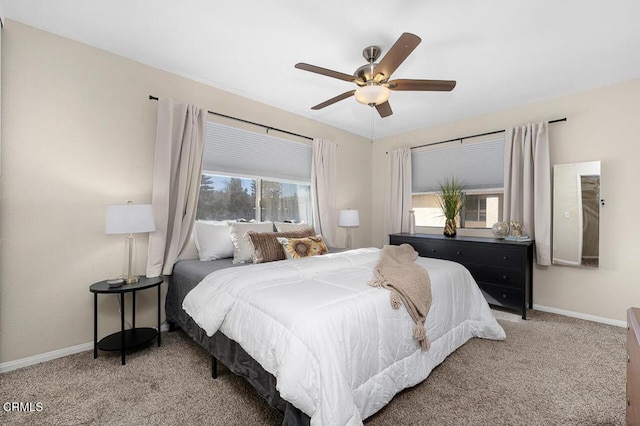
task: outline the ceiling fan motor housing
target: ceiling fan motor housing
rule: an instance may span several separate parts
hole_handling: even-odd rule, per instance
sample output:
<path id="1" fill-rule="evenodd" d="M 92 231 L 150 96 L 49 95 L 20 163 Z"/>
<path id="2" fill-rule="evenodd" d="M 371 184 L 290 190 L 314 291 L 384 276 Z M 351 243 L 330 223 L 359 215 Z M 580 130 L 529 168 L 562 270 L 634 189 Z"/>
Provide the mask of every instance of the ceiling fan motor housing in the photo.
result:
<path id="1" fill-rule="evenodd" d="M 368 63 L 360 67 L 355 71 L 354 76 L 361 81 L 366 83 L 374 78 L 373 72 L 375 68 L 378 64 L 374 62 L 381 56 L 381 49 L 377 46 L 368 46 L 362 51 L 362 55 Z"/>
<path id="2" fill-rule="evenodd" d="M 369 81 L 373 80 L 373 72 L 375 68 L 378 64 L 376 63 L 370 63 L 372 64 L 367 64 L 360 67 L 355 71 L 354 75 L 357 79 L 355 82 L 360 85 L 364 85 Z"/>

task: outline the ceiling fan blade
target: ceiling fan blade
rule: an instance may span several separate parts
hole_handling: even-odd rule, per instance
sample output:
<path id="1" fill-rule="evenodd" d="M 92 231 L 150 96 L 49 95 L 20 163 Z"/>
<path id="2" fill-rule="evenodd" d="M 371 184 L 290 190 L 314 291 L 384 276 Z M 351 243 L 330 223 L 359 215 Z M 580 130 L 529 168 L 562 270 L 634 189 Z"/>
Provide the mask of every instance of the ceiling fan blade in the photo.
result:
<path id="1" fill-rule="evenodd" d="M 392 74 L 409 55 L 419 44 L 422 40 L 417 36 L 410 33 L 403 33 L 400 37 L 390 49 L 376 67 L 373 74 L 375 76 L 381 73 L 383 77 L 381 81 L 388 80 Z"/>
<path id="2" fill-rule="evenodd" d="M 456 81 L 448 80 L 424 80 L 402 79 L 388 81 L 388 87 L 390 90 L 403 91 L 451 91 L 456 85 Z"/>
<path id="3" fill-rule="evenodd" d="M 316 66 L 304 63 L 296 63 L 295 68 L 335 78 L 346 81 L 351 82 L 358 80 L 355 76 L 339 72 Z"/>
<path id="4" fill-rule="evenodd" d="M 383 118 L 387 117 L 393 114 L 393 112 L 388 101 L 387 101 L 383 103 L 375 106 L 380 116 Z"/>
<path id="5" fill-rule="evenodd" d="M 311 108 L 313 110 L 318 110 L 326 107 L 337 102 L 345 99 L 354 95 L 355 91 L 356 90 L 352 90 L 344 93 L 328 100 L 317 105 Z"/>

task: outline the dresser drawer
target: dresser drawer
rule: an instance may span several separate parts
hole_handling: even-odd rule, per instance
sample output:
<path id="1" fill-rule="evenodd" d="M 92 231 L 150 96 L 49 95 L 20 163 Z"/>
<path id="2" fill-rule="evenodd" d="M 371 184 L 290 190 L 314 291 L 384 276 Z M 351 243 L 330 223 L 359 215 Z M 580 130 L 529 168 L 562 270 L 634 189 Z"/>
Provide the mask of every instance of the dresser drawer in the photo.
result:
<path id="1" fill-rule="evenodd" d="M 518 249 L 514 249 L 507 247 L 495 247 L 490 244 L 461 243 L 457 247 L 455 254 L 456 261 L 464 264 L 468 263 L 489 265 L 493 266 L 511 268 L 521 268 L 523 264 L 523 251 Z"/>
<path id="2" fill-rule="evenodd" d="M 521 289 L 524 283 L 522 274 L 518 269 L 501 268 L 482 265 L 468 264 L 466 266 L 474 278 L 478 282 L 482 282 Z"/>
<path id="3" fill-rule="evenodd" d="M 437 258 L 450 260 L 465 264 L 469 263 L 489 265 L 510 268 L 521 268 L 524 262 L 526 253 L 520 247 L 512 247 L 495 244 L 480 243 L 464 241 L 449 240 L 429 239 L 414 237 L 405 238 L 401 240 L 393 236 L 390 240 L 391 244 L 398 244 L 407 243 L 411 244 L 420 256 Z"/>
<path id="4" fill-rule="evenodd" d="M 478 283 L 479 287 L 488 303 L 494 305 L 506 307 L 514 309 L 520 309 L 523 302 L 523 290 L 511 287 L 507 287 L 479 282 Z"/>
<path id="5" fill-rule="evenodd" d="M 398 242 L 397 244 L 408 243 L 416 250 L 421 257 L 428 257 L 449 260 L 453 260 L 457 257 L 456 252 L 458 251 L 454 246 L 443 241 L 419 239 L 415 238 L 416 239 L 407 239 L 406 241 Z M 391 243 L 396 245 L 392 238 Z"/>

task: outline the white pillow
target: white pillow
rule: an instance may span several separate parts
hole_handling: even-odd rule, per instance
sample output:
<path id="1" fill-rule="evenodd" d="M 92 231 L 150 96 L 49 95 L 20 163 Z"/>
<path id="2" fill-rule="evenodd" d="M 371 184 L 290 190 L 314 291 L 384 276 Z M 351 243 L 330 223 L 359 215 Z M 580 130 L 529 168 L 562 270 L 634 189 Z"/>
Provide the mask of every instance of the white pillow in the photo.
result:
<path id="1" fill-rule="evenodd" d="M 207 261 L 233 257 L 234 252 L 234 247 L 231 238 L 230 232 L 226 222 L 222 221 L 218 222 L 214 221 L 196 221 L 194 229 L 194 240 L 201 261 Z"/>
<path id="2" fill-rule="evenodd" d="M 298 231 L 302 229 L 308 228 L 312 227 L 309 224 L 305 223 L 299 223 L 279 222 L 274 222 L 274 225 L 278 233 L 279 232 L 289 232 Z"/>
<path id="3" fill-rule="evenodd" d="M 256 223 L 227 221 L 227 223 L 231 234 L 231 239 L 233 246 L 233 263 L 243 263 L 252 262 L 252 247 L 245 237 L 245 233 L 249 231 L 260 232 L 273 232 L 273 226 L 272 222 L 260 222 Z"/>

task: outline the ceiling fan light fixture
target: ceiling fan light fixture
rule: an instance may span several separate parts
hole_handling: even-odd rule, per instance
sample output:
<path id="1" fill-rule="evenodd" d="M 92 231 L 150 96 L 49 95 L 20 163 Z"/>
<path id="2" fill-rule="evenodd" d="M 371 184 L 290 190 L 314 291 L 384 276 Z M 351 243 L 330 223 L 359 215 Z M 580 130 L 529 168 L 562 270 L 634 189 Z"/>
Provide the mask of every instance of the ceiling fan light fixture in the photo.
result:
<path id="1" fill-rule="evenodd" d="M 355 97 L 358 102 L 362 104 L 373 106 L 382 104 L 388 100 L 390 94 L 390 90 L 386 87 L 381 85 L 367 85 L 357 88 L 355 92 Z"/>
<path id="2" fill-rule="evenodd" d="M 415 49 L 421 41 L 420 37 L 410 33 L 403 33 L 379 62 L 377 62 L 381 52 L 380 48 L 376 46 L 370 46 L 364 49 L 363 56 L 367 64 L 361 66 L 351 75 L 304 63 L 297 63 L 294 67 L 306 71 L 357 84 L 358 88 L 351 90 L 312 107 L 311 110 L 319 110 L 343 100 L 354 96 L 359 103 L 374 107 L 381 118 L 390 117 L 393 113 L 389 102 L 390 90 L 399 91 L 450 91 L 456 86 L 456 82 L 451 80 L 432 80 L 402 79 L 390 80 L 393 73 Z"/>

